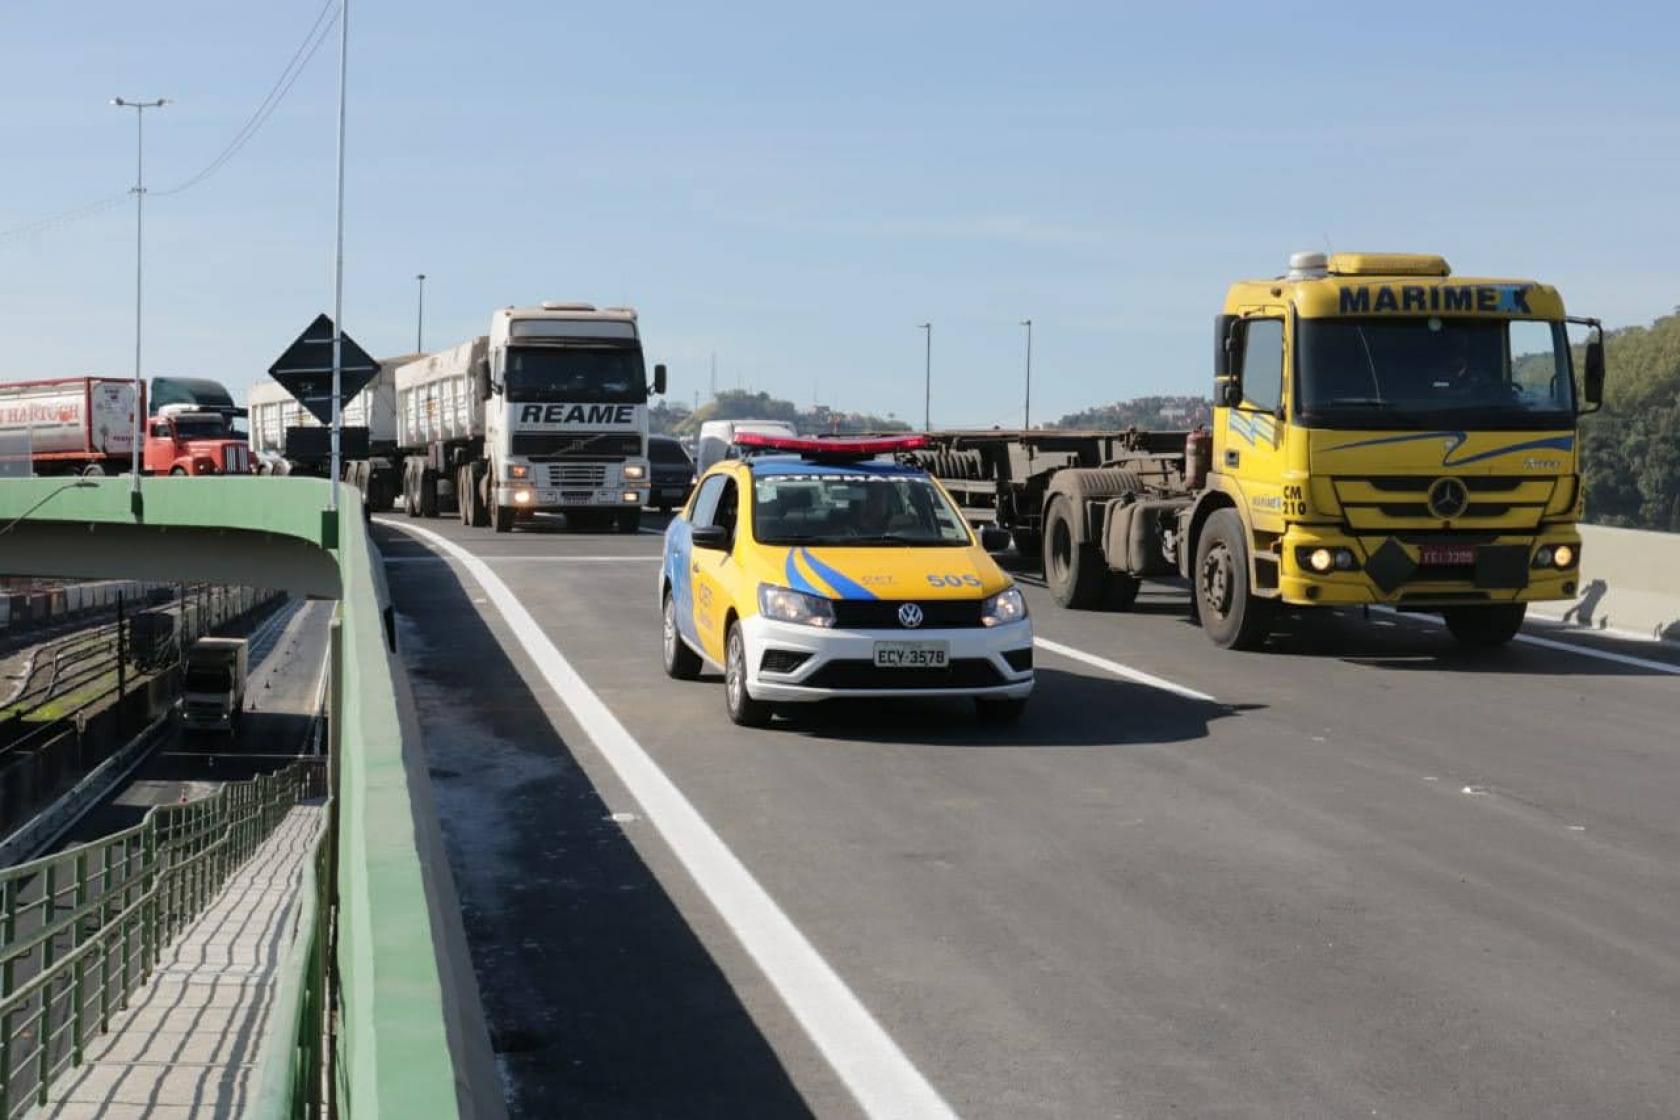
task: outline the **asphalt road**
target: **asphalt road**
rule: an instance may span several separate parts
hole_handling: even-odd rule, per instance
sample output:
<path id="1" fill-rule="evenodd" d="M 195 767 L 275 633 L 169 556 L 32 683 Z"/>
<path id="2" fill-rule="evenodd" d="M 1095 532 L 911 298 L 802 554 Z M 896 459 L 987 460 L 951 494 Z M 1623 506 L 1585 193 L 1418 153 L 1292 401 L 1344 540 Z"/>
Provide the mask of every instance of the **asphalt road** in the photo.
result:
<path id="1" fill-rule="evenodd" d="M 660 673 L 656 536 L 573 535 L 552 522 L 505 537 L 439 520 L 417 523 L 482 557 L 540 630 L 950 1108 L 967 1117 L 1228 1116 L 1676 1116 L 1680 1108 L 1680 766 L 1680 656 L 1656 646 L 1532 630 L 1548 641 L 1470 657 L 1428 619 L 1347 612 L 1292 617 L 1265 653 L 1218 652 L 1187 620 L 1182 594 L 1152 588 L 1130 615 L 1068 613 L 1028 585 L 1040 647 L 1037 693 L 1018 728 L 979 728 L 963 703 L 830 706 L 755 732 L 728 723 L 718 678 L 678 684 Z M 514 1115 L 855 1116 L 863 1111 L 820 1038 L 829 1024 L 789 1011 L 805 996 L 774 980 L 728 923 L 736 899 L 706 892 L 624 784 L 615 744 L 576 694 L 562 696 L 478 579 L 389 522 L 377 527 L 474 961 Z"/>

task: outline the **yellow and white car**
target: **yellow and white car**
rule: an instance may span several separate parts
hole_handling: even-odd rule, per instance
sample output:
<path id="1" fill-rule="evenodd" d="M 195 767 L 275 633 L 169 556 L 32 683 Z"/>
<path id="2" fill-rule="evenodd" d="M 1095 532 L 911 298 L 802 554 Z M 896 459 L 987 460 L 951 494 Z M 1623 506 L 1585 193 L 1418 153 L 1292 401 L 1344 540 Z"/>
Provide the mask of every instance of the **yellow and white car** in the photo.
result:
<path id="1" fill-rule="evenodd" d="M 659 582 L 665 670 L 672 678 L 693 679 L 707 662 L 724 670 L 727 713 L 739 725 L 764 725 L 774 705 L 846 697 L 973 697 L 983 720 L 1008 723 L 1019 717 L 1033 686 L 1032 630 L 1023 596 L 983 548 L 944 489 L 921 468 L 878 456 L 920 447 L 920 437 L 852 440 L 743 435 L 736 440 L 746 457 L 721 461 L 703 476 L 687 506 L 666 530 Z"/>

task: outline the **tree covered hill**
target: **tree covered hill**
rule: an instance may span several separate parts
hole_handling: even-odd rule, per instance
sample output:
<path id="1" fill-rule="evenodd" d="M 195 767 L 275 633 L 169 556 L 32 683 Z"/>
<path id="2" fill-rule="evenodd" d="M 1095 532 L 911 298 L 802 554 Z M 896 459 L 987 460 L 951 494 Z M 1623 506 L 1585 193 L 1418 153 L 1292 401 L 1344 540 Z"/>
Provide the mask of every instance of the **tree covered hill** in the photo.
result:
<path id="1" fill-rule="evenodd" d="M 704 421 L 712 420 L 745 419 L 770 419 L 790 421 L 799 432 L 807 434 L 906 431 L 910 426 L 890 414 L 886 417 L 865 413 L 839 411 L 820 404 L 804 410 L 790 401 L 773 397 L 763 391 L 725 390 L 693 411 L 680 402 L 660 401 L 650 411 L 650 424 L 654 432 L 681 436 L 696 434 Z"/>
<path id="2" fill-rule="evenodd" d="M 1211 423 L 1212 401 L 1199 396 L 1147 396 L 1093 407 L 1063 416 L 1049 425 L 1054 428 L 1085 430 L 1113 430 L 1130 428 L 1165 430 L 1186 430 Z"/>
<path id="3" fill-rule="evenodd" d="M 1631 327 L 1606 333 L 1606 402 L 1603 410 L 1582 420 L 1587 520 L 1605 524 L 1680 532 L 1680 313 L 1659 318 L 1650 327 Z"/>

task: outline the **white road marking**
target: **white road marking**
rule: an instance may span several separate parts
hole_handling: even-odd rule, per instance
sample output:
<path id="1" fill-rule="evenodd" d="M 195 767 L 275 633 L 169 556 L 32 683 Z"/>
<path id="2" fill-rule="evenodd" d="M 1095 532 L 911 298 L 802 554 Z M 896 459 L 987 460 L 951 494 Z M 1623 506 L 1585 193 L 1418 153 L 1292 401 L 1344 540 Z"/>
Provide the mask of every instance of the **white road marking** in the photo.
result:
<path id="1" fill-rule="evenodd" d="M 485 562 L 436 532 L 413 525 L 398 525 L 400 530 L 420 537 L 459 561 L 490 598 L 524 651 L 633 796 L 656 829 L 774 987 L 868 1116 L 897 1119 L 956 1117 L 948 1105 L 851 990 L 606 705 L 573 668 L 510 589 Z"/>
<path id="2" fill-rule="evenodd" d="M 519 554 L 515 555 L 485 555 L 482 560 L 492 563 L 507 561 L 572 563 L 591 563 L 660 562 L 663 556 L 642 554 L 608 555 L 572 555 Z M 385 557 L 383 562 L 390 564 L 429 562 L 447 562 L 447 557 L 434 555 L 421 556 Z"/>
<path id="3" fill-rule="evenodd" d="M 1213 696 L 1112 660 L 1102 657 L 1040 637 L 1035 637 L 1034 642 L 1036 646 L 1047 651 L 1097 668 L 1129 681 L 1170 692 L 1186 698 L 1211 703 L 1219 702 Z"/>
<path id="4" fill-rule="evenodd" d="M 1680 664 L 1639 657 L 1519 632 L 1512 640 L 1534 646 L 1673 675 L 1680 675 Z M 1434 615 L 1408 613 L 1402 617 L 1425 624 L 1438 627 L 1445 626 L 1444 620 Z M 1379 610 L 1393 610 L 1378 606 Z"/>

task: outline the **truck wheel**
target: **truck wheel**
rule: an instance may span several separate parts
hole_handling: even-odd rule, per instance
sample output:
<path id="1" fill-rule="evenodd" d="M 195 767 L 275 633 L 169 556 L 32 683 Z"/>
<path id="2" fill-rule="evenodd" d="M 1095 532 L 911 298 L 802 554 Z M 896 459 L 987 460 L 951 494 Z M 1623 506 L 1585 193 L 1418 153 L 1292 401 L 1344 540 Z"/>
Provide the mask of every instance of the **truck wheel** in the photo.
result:
<path id="1" fill-rule="evenodd" d="M 699 676 L 702 668 L 701 658 L 682 640 L 679 632 L 675 597 L 668 588 L 664 594 L 662 607 L 663 621 L 663 667 L 668 676 L 681 680 L 693 680 Z"/>
<path id="2" fill-rule="evenodd" d="M 468 466 L 468 476 L 470 484 L 471 526 L 476 528 L 489 527 L 491 518 L 488 472 L 482 463 L 475 463 Z"/>
<path id="3" fill-rule="evenodd" d="M 169 474 L 172 476 L 186 476 L 188 472 L 184 467 L 176 466 L 170 470 Z"/>
<path id="4" fill-rule="evenodd" d="M 420 517 L 433 518 L 439 516 L 438 478 L 436 472 L 426 468 L 421 475 L 419 498 L 420 506 Z"/>
<path id="5" fill-rule="evenodd" d="M 455 484 L 457 495 L 457 517 L 464 528 L 471 525 L 473 509 L 472 490 L 469 484 L 470 468 L 464 464 L 455 470 Z"/>
<path id="6" fill-rule="evenodd" d="M 1253 595 L 1250 589 L 1246 531 L 1237 512 L 1228 508 L 1215 511 L 1209 516 L 1198 539 L 1192 589 L 1202 627 L 1212 641 L 1221 648 L 1254 649 L 1263 644 L 1268 634 L 1275 609 L 1273 602 Z"/>
<path id="7" fill-rule="evenodd" d="M 493 528 L 496 533 L 510 533 L 514 528 L 516 510 L 510 506 L 496 505 L 493 512 Z"/>
<path id="8" fill-rule="evenodd" d="M 96 478 L 103 477 L 107 474 L 104 468 L 100 463 L 89 463 L 81 472 L 82 477 L 91 478 Z"/>
<path id="9" fill-rule="evenodd" d="M 1043 544 L 1043 566 L 1046 583 L 1056 604 L 1074 609 L 1093 609 L 1100 605 L 1106 580 L 1107 568 L 1098 548 L 1090 543 L 1078 543 L 1075 529 L 1073 501 L 1066 494 L 1052 498 L 1046 517 Z"/>
<path id="10" fill-rule="evenodd" d="M 762 727 L 768 725 L 772 717 L 770 705 L 751 698 L 747 688 L 747 670 L 744 639 L 739 622 L 731 622 L 726 640 L 725 677 L 726 708 L 730 719 L 737 725 L 749 727 Z"/>
<path id="11" fill-rule="evenodd" d="M 405 515 L 411 518 L 419 517 L 419 511 L 415 473 L 411 466 L 405 465 L 402 475 L 402 504 Z"/>
<path id="12" fill-rule="evenodd" d="M 616 531 L 622 534 L 632 534 L 639 531 L 641 523 L 641 509 L 622 510 L 617 513 L 615 520 Z"/>
<path id="13" fill-rule="evenodd" d="M 1461 645 L 1468 648 L 1491 648 L 1505 645 L 1518 633 L 1526 613 L 1526 603 L 1448 608 L 1441 612 L 1448 629 Z"/>

